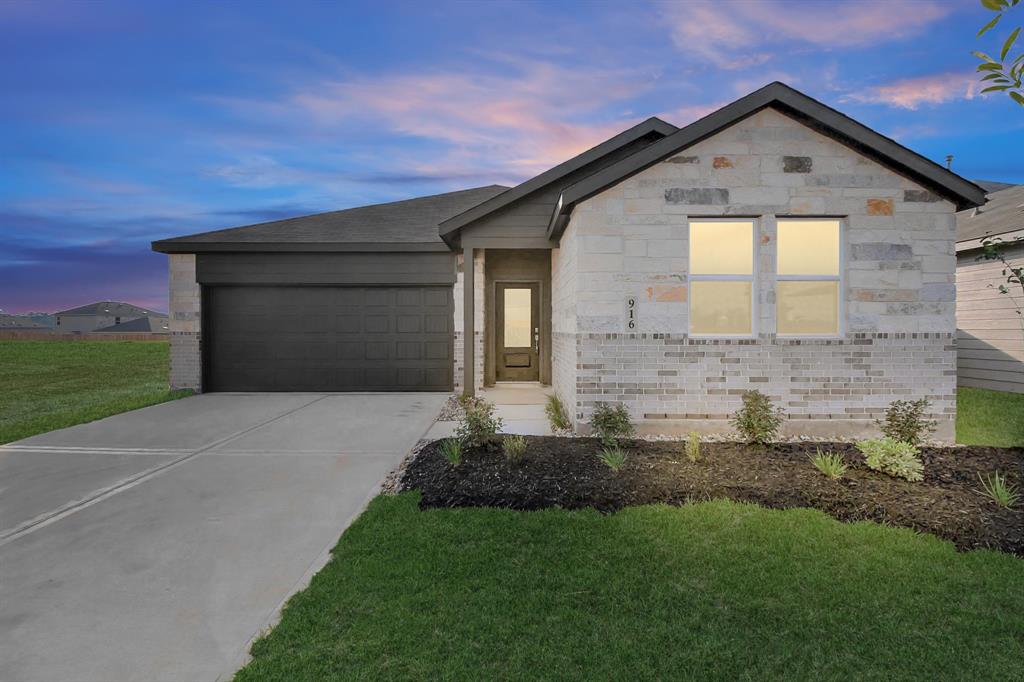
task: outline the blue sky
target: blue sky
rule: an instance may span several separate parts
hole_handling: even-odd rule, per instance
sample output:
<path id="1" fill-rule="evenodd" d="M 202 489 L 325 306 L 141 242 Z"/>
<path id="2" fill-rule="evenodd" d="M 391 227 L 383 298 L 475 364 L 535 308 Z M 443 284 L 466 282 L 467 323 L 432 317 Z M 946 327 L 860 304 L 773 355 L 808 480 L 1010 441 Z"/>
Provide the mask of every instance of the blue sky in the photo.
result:
<path id="1" fill-rule="evenodd" d="M 0 2 L 0 232 L 0 310 L 58 310 L 100 299 L 123 300 L 166 310 L 166 257 L 148 250 L 153 239 L 493 183 L 515 184 L 653 114 L 681 126 L 773 80 L 783 80 L 938 162 L 953 153 L 955 170 L 970 178 L 1024 183 L 1024 111 L 1004 96 L 978 96 L 970 49 L 992 50 L 1008 28 L 981 42 L 973 36 L 990 15 L 973 0 L 759 2 L 500 3 L 372 3 Z"/>

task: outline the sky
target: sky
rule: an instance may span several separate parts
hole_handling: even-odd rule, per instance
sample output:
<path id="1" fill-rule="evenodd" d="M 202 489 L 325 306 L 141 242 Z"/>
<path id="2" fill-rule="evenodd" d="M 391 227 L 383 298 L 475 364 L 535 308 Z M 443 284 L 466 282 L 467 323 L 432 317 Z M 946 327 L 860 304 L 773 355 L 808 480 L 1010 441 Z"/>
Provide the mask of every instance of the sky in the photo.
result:
<path id="1" fill-rule="evenodd" d="M 4 312 L 55 311 L 99 300 L 117 300 L 167 310 L 167 257 L 149 250 L 154 239 L 491 184 L 517 184 L 654 114 L 680 127 L 772 81 L 782 80 L 939 163 L 953 153 L 953 169 L 971 179 L 1024 183 L 1024 110 L 1004 95 L 979 95 L 971 49 L 995 53 L 1013 24 L 1007 22 L 979 41 L 974 34 L 992 15 L 975 0 L 915 0 L 528 2 L 85 2 L 0 0 L 0 307 Z"/>

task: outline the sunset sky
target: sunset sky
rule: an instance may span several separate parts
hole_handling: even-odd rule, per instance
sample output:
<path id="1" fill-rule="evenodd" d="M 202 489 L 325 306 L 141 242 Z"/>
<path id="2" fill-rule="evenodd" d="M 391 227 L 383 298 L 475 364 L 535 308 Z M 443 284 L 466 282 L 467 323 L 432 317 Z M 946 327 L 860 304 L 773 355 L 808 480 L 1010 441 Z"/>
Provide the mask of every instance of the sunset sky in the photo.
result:
<path id="1" fill-rule="evenodd" d="M 152 239 L 495 183 L 515 184 L 653 114 L 681 126 L 773 80 L 782 80 L 940 163 L 953 153 L 955 171 L 970 178 L 1024 183 L 1024 109 L 1002 95 L 978 96 L 971 49 L 995 52 L 1013 23 L 978 41 L 974 33 L 991 15 L 974 0 L 758 2 L 503 3 L 499 2 L 325 3 L 0 2 L 0 310 L 55 310 L 112 298 L 166 311 L 166 256 L 149 251 Z"/>

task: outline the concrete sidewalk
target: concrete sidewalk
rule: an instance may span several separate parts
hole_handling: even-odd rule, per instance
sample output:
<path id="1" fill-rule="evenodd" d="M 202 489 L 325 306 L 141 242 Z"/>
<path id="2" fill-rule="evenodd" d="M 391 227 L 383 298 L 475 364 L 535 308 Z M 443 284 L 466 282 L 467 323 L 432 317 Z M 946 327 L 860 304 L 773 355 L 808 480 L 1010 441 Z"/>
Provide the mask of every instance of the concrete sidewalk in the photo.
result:
<path id="1" fill-rule="evenodd" d="M 0 447 L 0 646 L 0 680 L 226 680 L 245 659 L 250 639 L 269 623 L 285 600 L 321 566 L 339 535 L 376 492 L 380 482 L 432 424 L 447 396 L 441 394 L 209 394 L 155 406 Z"/>

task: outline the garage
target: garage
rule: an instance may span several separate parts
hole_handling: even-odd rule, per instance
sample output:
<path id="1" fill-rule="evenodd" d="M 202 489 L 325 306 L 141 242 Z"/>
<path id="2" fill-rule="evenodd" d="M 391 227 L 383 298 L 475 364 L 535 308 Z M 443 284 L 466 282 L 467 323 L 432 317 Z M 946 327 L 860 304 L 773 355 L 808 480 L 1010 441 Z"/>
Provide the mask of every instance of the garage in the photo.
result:
<path id="1" fill-rule="evenodd" d="M 211 287 L 206 296 L 210 322 L 206 330 L 209 388 L 214 391 L 449 391 L 452 386 L 452 296 L 450 287 L 424 286 L 392 287 L 354 287 L 247 286 L 243 287 Z"/>
<path id="2" fill-rule="evenodd" d="M 236 253 L 232 254 L 201 254 L 197 261 L 197 279 L 202 286 L 204 391 L 451 391 L 453 386 L 453 305 L 454 259 L 447 253 L 277 253 Z"/>

